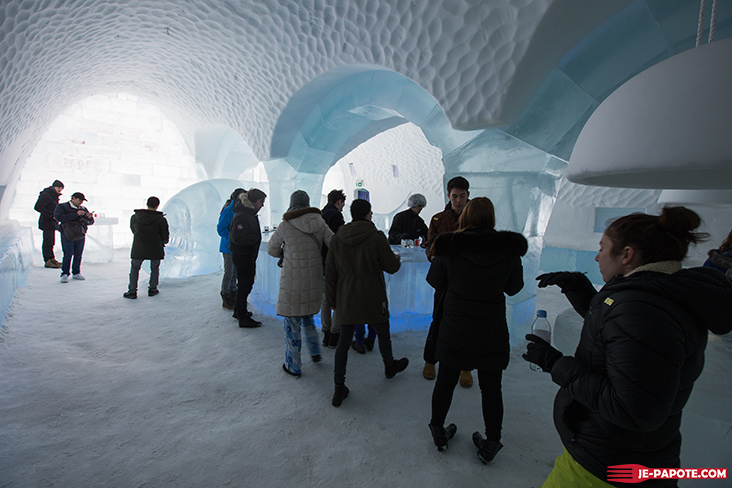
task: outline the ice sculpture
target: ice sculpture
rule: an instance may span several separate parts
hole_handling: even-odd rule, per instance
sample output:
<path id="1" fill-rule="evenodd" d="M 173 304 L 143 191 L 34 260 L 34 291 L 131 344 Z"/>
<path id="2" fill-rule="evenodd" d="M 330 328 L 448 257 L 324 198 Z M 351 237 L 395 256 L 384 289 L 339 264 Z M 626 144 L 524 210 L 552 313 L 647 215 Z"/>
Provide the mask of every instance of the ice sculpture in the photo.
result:
<path id="1" fill-rule="evenodd" d="M 217 272 L 222 267 L 222 260 L 219 250 L 220 239 L 216 231 L 216 227 L 221 209 L 233 190 L 238 187 L 248 188 L 256 186 L 267 193 L 269 184 L 263 183 L 245 182 L 231 179 L 213 179 L 194 184 L 184 189 L 169 200 L 162 209 L 169 223 L 171 239 L 166 248 L 166 256 L 161 266 L 161 277 L 178 278 Z"/>

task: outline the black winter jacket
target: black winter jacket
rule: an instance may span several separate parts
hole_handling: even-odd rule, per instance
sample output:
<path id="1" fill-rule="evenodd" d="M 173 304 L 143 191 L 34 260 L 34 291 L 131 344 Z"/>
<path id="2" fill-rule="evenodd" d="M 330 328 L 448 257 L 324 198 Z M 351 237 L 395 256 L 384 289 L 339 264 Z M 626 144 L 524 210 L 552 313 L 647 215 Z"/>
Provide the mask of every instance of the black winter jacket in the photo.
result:
<path id="1" fill-rule="evenodd" d="M 257 211 L 245 195 L 241 195 L 233 209 L 234 215 L 230 229 L 229 249 L 234 253 L 247 255 L 256 259 L 261 242 L 261 229 L 257 214 Z M 233 228 L 237 221 L 237 214 L 243 213 L 244 219 L 240 224 L 247 235 L 247 245 L 237 245 L 230 241 Z"/>
<path id="2" fill-rule="evenodd" d="M 400 244 L 402 239 L 415 239 L 419 237 L 426 239 L 428 232 L 427 226 L 422 218 L 410 209 L 407 209 L 396 214 L 392 222 L 388 235 L 390 244 Z"/>
<path id="3" fill-rule="evenodd" d="M 40 213 L 38 224 L 40 230 L 56 230 L 56 222 L 54 218 L 54 212 L 59 200 L 60 196 L 52 186 L 50 186 L 41 191 L 34 207 L 35 210 Z"/>
<path id="4" fill-rule="evenodd" d="M 527 251 L 529 245 L 523 235 L 513 232 L 484 229 L 442 234 L 436 237 L 434 255 L 427 277 L 428 283 L 438 291 L 445 290 L 444 311 L 439 328 L 436 356 L 440 363 L 463 370 L 481 369 L 502 370 L 508 366 L 510 350 L 504 293 L 515 296 L 524 286 L 521 258 Z"/>
<path id="5" fill-rule="evenodd" d="M 324 220 L 334 234 L 338 231 L 339 228 L 345 224 L 344 218 L 341 211 L 336 208 L 334 204 L 328 203 L 321 211 Z M 325 268 L 326 259 L 328 251 L 328 246 L 324 244 L 321 252 L 323 259 L 323 264 Z"/>
<path id="6" fill-rule="evenodd" d="M 321 210 L 323 218 L 326 222 L 330 228 L 333 233 L 336 233 L 341 226 L 345 224 L 344 218 L 341 211 L 336 208 L 334 204 L 329 203 Z"/>
<path id="7" fill-rule="evenodd" d="M 708 330 L 722 335 L 732 330 L 732 283 L 717 271 L 707 268 L 691 268 L 667 274 L 656 271 L 639 271 L 626 277 L 618 276 L 607 283 L 591 301 L 575 356 L 565 356 L 557 361 L 551 370 L 552 380 L 560 386 L 554 405 L 554 421 L 565 448 L 576 461 L 600 479 L 607 480 L 607 466 L 622 464 L 638 464 L 654 468 L 679 467 L 681 413 L 692 391 L 693 384 L 703 369 Z M 676 486 L 675 480 L 656 480 L 643 483 L 649 486 Z"/>
<path id="8" fill-rule="evenodd" d="M 130 228 L 134 236 L 130 254 L 131 259 L 154 260 L 159 260 L 164 259 L 164 247 L 169 241 L 169 228 L 168 223 L 162 212 L 148 209 L 136 209 L 130 220 Z"/>

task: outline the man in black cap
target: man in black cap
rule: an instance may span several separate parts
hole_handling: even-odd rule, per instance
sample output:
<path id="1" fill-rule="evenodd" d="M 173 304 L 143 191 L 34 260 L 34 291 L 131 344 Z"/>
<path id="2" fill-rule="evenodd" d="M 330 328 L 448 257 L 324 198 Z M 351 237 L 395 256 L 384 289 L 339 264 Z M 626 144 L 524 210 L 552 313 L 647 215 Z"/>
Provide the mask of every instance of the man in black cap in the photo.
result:
<path id="1" fill-rule="evenodd" d="M 43 189 L 40 193 L 34 208 L 40 214 L 38 224 L 39 228 L 43 233 L 42 251 L 45 268 L 59 268 L 63 265 L 55 259 L 54 251 L 56 226 L 56 222 L 54 219 L 54 212 L 65 184 L 56 179 L 51 186 Z"/>
<path id="2" fill-rule="evenodd" d="M 61 283 L 68 283 L 70 268 L 74 279 L 84 281 L 85 277 L 79 273 L 87 228 L 94 223 L 94 216 L 82 204 L 86 199 L 83 193 L 77 192 L 71 195 L 70 201 L 57 205 L 54 214 L 54 218 L 59 224 L 63 254 L 61 270 Z"/>
<path id="3" fill-rule="evenodd" d="M 341 227 L 332 239 L 326 262 L 325 290 L 327 303 L 337 314 L 341 329 L 334 360 L 334 375 L 335 389 L 331 405 L 338 407 L 348 395 L 349 391 L 345 384 L 347 356 L 357 324 L 370 324 L 377 333 L 379 348 L 385 368 L 385 376 L 390 379 L 409 365 L 407 357 L 395 360 L 392 353 L 389 325 L 389 313 L 383 272 L 394 274 L 400 267 L 400 258 L 392 252 L 386 236 L 371 223 L 372 215 L 370 202 L 357 198 L 351 205 L 352 222 Z"/>

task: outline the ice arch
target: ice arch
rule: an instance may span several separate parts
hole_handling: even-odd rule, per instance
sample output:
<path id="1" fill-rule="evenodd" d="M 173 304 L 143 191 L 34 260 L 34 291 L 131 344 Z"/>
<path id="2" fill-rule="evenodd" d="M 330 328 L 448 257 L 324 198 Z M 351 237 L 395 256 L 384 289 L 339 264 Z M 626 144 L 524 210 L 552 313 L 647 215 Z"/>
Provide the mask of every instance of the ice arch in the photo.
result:
<path id="1" fill-rule="evenodd" d="M 304 189 L 312 195 L 320 195 L 326 172 L 347 152 L 382 131 L 402 124 L 408 121 L 420 128 L 429 142 L 443 152 L 444 181 L 459 174 L 470 179 L 472 196 L 488 196 L 501 205 L 499 212 L 499 227 L 524 233 L 531 240 L 531 251 L 525 262 L 526 281 L 530 283 L 538 270 L 543 233 L 549 218 L 565 163 L 549 154 L 497 129 L 466 131 L 454 131 L 438 103 L 418 84 L 395 72 L 368 66 L 351 66 L 336 69 L 306 85 L 289 102 L 278 120 L 273 137 L 270 153 L 278 159 L 265 162 L 271 182 L 273 222 L 277 220 L 286 207 L 288 194 L 296 188 Z M 525 326 L 534 310 L 534 292 L 528 288 L 512 300 L 512 311 L 519 311 L 513 322 L 518 327 Z"/>
<path id="2" fill-rule="evenodd" d="M 194 137 L 196 161 L 201 164 L 206 170 L 209 178 L 235 178 L 243 172 L 256 166 L 259 160 L 244 139 L 235 131 L 231 128 L 226 126 L 207 126 L 196 130 Z"/>
<path id="3" fill-rule="evenodd" d="M 330 167 L 351 150 L 379 133 L 409 121 L 422 129 L 429 143 L 447 153 L 474 137 L 480 131 L 462 132 L 453 130 L 440 106 L 423 88 L 400 74 L 375 67 L 359 65 L 337 68 L 314 80 L 297 92 L 283 110 L 274 130 L 270 151 L 274 159 L 265 163 L 271 182 L 278 181 L 272 188 L 272 213 L 281 214 L 290 192 L 296 188 L 303 188 L 312 195 L 319 195 L 324 177 Z"/>

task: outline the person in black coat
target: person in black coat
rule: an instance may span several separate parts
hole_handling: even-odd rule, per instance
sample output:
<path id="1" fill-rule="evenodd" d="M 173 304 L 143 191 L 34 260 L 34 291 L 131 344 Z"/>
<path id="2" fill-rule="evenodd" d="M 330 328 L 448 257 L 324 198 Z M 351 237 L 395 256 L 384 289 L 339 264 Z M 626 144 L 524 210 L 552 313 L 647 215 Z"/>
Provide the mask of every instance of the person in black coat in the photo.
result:
<path id="1" fill-rule="evenodd" d="M 510 347 L 504 294 L 515 295 L 524 287 L 521 257 L 527 252 L 528 244 L 523 235 L 513 232 L 495 230 L 495 214 L 492 202 L 486 197 L 472 199 L 461 212 L 458 231 L 438 235 L 431 245 L 433 257 L 427 277 L 428 283 L 437 290 L 444 290 L 444 309 L 441 319 L 436 351 L 439 368 L 432 398 L 432 417 L 429 425 L 437 450 L 443 450 L 456 431 L 455 423 L 443 427 L 462 370 L 478 370 L 486 439 L 478 431 L 472 435 L 479 459 L 485 463 L 489 462 L 503 446 L 500 442 L 503 413 L 501 385 L 502 371 L 508 367 Z"/>
<path id="2" fill-rule="evenodd" d="M 704 235 L 693 232 L 702 222 L 697 214 L 683 207 L 665 207 L 659 217 L 640 213 L 622 217 L 611 223 L 600 240 L 600 249 L 596 257 L 605 285 L 598 293 L 583 273 L 555 272 L 539 276 L 539 287 L 558 285 L 584 320 L 580 341 L 574 356 L 564 356 L 547 342 L 532 334 L 526 336 L 529 342 L 524 358 L 542 368 L 560 388 L 554 403 L 554 421 L 565 449 L 543 486 L 565 486 L 582 481 L 586 484 L 603 479 L 616 486 L 626 486 L 614 478 L 607 467 L 625 464 L 637 464 L 654 468 L 679 468 L 680 460 L 682 410 L 689 398 L 695 381 L 702 372 L 708 333 L 725 334 L 732 330 L 732 283 L 716 270 L 702 267 L 682 270 L 681 262 L 686 255 L 689 243 L 699 242 Z M 658 487 L 677 486 L 676 480 L 645 480 L 644 486 Z"/>
<path id="3" fill-rule="evenodd" d="M 54 218 L 59 224 L 63 254 L 61 273 L 61 283 L 68 283 L 70 270 L 74 280 L 85 280 L 85 277 L 81 274 L 80 269 L 86 234 L 88 226 L 94 224 L 94 217 L 82 203 L 87 200 L 82 192 L 75 192 L 71 197 L 70 201 L 57 205 L 54 211 Z"/>
<path id="4" fill-rule="evenodd" d="M 422 210 L 426 205 L 426 198 L 421 194 L 414 194 L 409 197 L 407 209 L 395 215 L 388 233 L 389 243 L 397 245 L 404 239 L 414 240 L 420 237 L 425 242 L 428 232 L 428 228 L 424 221 L 419 215 Z"/>
<path id="5" fill-rule="evenodd" d="M 148 296 L 156 296 L 159 292 L 158 287 L 160 262 L 164 257 L 164 247 L 169 241 L 169 227 L 163 213 L 157 210 L 160 204 L 160 200 L 153 196 L 147 199 L 147 209 L 136 209 L 130 220 L 130 228 L 133 234 L 133 243 L 131 249 L 131 267 L 129 278 L 128 291 L 122 296 L 132 299 L 137 298 L 137 288 L 140 269 L 144 260 L 150 260 L 150 274 L 148 290 Z"/>
<path id="6" fill-rule="evenodd" d="M 256 262 L 261 241 L 261 230 L 257 214 L 264 205 L 266 197 L 264 192 L 253 187 L 248 192 L 242 193 L 238 196 L 238 200 L 233 209 L 234 213 L 229 234 L 229 247 L 232 252 L 232 258 L 237 274 L 237 293 L 235 305 L 234 317 L 238 319 L 240 328 L 253 328 L 261 326 L 261 322 L 253 319 L 247 308 L 247 299 L 253 287 L 256 271 Z"/>
<path id="7" fill-rule="evenodd" d="M 342 213 L 346 200 L 346 196 L 342 190 L 333 189 L 327 196 L 328 202 L 321 212 L 324 220 L 334 234 L 346 223 Z M 324 335 L 321 345 L 332 348 L 336 348 L 340 335 L 340 326 L 335 319 L 335 315 L 327 303 L 325 293 L 323 295 L 320 314 L 321 318 L 321 327 Z M 324 263 L 328 250 L 328 245 L 323 245 L 322 252 Z"/>
<path id="8" fill-rule="evenodd" d="M 55 239 L 55 233 L 57 230 L 57 224 L 54 218 L 54 212 L 57 205 L 64 186 L 61 181 L 55 180 L 51 186 L 43 189 L 40 193 L 34 208 L 40 214 L 38 224 L 39 229 L 43 231 L 42 252 L 45 268 L 59 268 L 63 265 L 55 259 L 54 251 Z"/>

